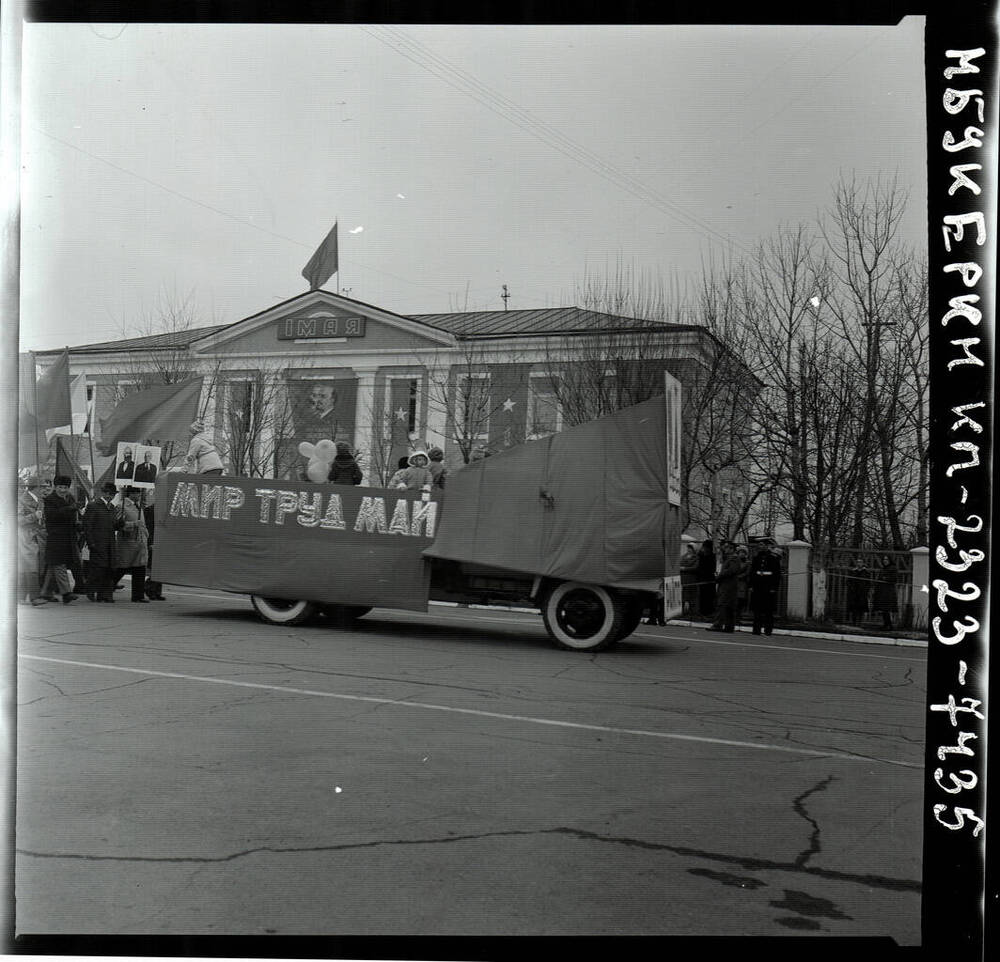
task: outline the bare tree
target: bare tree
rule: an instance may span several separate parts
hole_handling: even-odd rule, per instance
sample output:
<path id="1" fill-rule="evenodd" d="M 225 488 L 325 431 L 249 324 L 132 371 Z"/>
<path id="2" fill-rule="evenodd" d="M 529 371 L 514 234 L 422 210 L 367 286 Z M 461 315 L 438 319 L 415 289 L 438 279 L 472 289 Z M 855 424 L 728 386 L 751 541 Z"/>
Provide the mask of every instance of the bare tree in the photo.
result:
<path id="1" fill-rule="evenodd" d="M 222 434 L 219 445 L 220 453 L 227 460 L 230 474 L 247 477 L 282 477 L 290 467 L 289 447 L 294 436 L 294 426 L 285 388 L 287 372 L 282 366 L 272 365 L 238 375 L 227 373 L 219 393 L 223 395 Z"/>

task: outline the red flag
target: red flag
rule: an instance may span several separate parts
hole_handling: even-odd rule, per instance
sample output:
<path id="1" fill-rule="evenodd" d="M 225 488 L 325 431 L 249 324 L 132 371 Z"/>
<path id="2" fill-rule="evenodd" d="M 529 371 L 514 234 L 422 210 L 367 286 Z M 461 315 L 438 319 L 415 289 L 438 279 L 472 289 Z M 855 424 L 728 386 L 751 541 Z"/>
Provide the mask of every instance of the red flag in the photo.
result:
<path id="1" fill-rule="evenodd" d="M 36 470 L 41 470 L 36 462 L 43 460 L 49 449 L 46 429 L 71 423 L 70 379 L 69 374 L 69 352 L 66 348 L 58 359 L 35 381 L 34 354 L 24 355 L 20 358 L 19 450 L 18 455 L 19 466 L 36 463 Z"/>
<path id="2" fill-rule="evenodd" d="M 310 283 L 310 290 L 319 289 L 332 275 L 338 271 L 338 253 L 337 222 L 302 270 L 302 276 Z"/>
<path id="3" fill-rule="evenodd" d="M 68 439 L 60 434 L 56 439 L 56 459 L 55 474 L 68 476 L 73 479 L 73 489 L 78 503 L 82 504 L 84 500 L 92 498 L 92 486 L 90 481 L 78 465 L 76 459 L 67 448 Z M 85 494 L 85 498 L 80 496 Z"/>
<path id="4" fill-rule="evenodd" d="M 189 426 L 196 419 L 203 380 L 201 376 L 194 378 L 137 392 L 126 396 L 107 418 L 101 418 L 101 439 L 96 445 L 104 457 L 113 454 L 119 441 L 136 442 L 147 440 L 186 440 L 189 436 Z"/>

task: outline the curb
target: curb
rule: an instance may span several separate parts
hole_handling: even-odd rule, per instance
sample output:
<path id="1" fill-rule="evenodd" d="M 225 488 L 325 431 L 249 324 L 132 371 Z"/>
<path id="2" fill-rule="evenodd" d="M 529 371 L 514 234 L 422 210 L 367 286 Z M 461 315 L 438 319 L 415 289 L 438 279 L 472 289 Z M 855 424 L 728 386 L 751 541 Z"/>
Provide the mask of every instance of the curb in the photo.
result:
<path id="1" fill-rule="evenodd" d="M 928 644 L 926 640 L 921 640 L 906 638 L 893 638 L 881 636 L 869 636 L 805 630 L 794 630 L 775 627 L 772 636 L 781 635 L 842 641 L 863 644 L 876 644 L 893 646 L 926 648 Z M 671 626 L 695 628 L 704 628 L 703 624 L 689 621 L 671 620 L 666 623 Z M 751 629 L 743 626 L 736 626 L 736 632 L 750 633 Z"/>

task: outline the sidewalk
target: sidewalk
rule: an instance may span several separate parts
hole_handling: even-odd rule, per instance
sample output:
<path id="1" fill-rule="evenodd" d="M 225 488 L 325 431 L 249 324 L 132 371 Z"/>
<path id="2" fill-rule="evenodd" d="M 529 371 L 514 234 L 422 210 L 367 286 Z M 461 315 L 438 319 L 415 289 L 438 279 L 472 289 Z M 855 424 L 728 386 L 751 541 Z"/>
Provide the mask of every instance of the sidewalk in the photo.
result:
<path id="1" fill-rule="evenodd" d="M 850 642 L 862 644 L 876 644 L 909 647 L 927 647 L 927 640 L 902 637 L 866 635 L 835 631 L 836 629 L 825 631 L 806 629 L 774 627 L 773 636 L 792 636 Z M 681 619 L 674 619 L 667 622 L 668 626 L 688 627 L 704 631 L 708 623 Z M 746 626 L 737 626 L 735 631 L 750 633 L 752 628 Z"/>

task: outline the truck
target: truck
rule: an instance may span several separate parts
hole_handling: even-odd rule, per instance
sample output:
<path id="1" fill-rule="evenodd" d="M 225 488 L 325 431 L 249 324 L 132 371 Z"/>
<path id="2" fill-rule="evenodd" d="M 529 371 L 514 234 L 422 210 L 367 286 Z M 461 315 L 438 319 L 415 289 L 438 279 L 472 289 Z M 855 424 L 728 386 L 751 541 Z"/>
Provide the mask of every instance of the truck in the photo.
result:
<path id="1" fill-rule="evenodd" d="M 297 481 L 168 473 L 156 483 L 153 579 L 167 584 L 211 588 L 248 596 L 260 619 L 276 625 L 297 625 L 320 615 L 343 626 L 377 608 L 426 611 L 432 601 L 525 608 L 539 611 L 552 644 L 566 650 L 592 652 L 608 648 L 633 632 L 646 612 L 661 604 L 667 619 L 680 613 L 679 390 L 537 440 L 528 441 L 454 471 L 443 490 L 418 491 Z"/>

